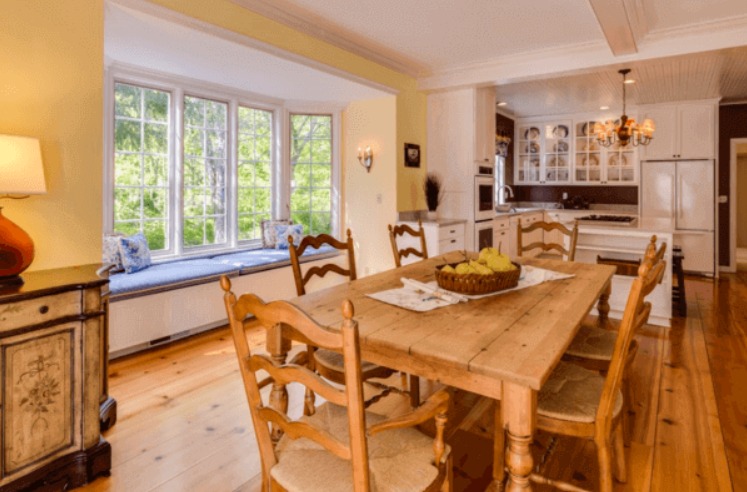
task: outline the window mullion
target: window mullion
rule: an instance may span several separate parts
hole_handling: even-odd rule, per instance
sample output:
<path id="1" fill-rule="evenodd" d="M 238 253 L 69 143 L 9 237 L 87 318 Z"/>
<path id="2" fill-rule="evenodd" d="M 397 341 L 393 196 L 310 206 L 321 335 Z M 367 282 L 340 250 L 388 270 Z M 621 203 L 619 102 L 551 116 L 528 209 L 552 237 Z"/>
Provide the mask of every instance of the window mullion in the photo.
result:
<path id="1" fill-rule="evenodd" d="M 173 141 L 171 152 L 173 164 L 172 197 L 170 201 L 170 211 L 172 219 L 170 222 L 170 232 L 173 243 L 173 253 L 180 256 L 183 252 L 183 185 L 184 181 L 183 177 L 184 167 L 184 93 L 182 89 L 178 88 L 174 91 L 174 102 L 172 111 L 173 121 L 172 129 Z"/>
<path id="2" fill-rule="evenodd" d="M 233 99 L 229 101 L 228 111 L 227 144 L 227 174 L 225 183 L 227 196 L 226 205 L 226 225 L 228 237 L 228 243 L 232 249 L 238 245 L 238 201 L 237 197 L 238 193 L 238 179 L 237 175 L 238 171 L 238 105 L 237 100 Z"/>

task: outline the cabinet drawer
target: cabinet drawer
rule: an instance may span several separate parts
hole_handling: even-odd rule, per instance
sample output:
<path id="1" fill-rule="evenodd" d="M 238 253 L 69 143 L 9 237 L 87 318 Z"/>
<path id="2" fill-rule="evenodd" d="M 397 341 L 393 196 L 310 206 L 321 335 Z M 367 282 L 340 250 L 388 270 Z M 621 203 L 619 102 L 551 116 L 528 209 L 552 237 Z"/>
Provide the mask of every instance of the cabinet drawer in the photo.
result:
<path id="1" fill-rule="evenodd" d="M 439 241 L 439 254 L 457 250 L 464 250 L 464 239 L 463 235 L 461 236 L 448 239 L 444 239 Z"/>
<path id="2" fill-rule="evenodd" d="M 494 230 L 506 230 L 510 228 L 510 220 L 507 218 L 503 219 L 494 219 L 493 222 L 493 226 Z"/>
<path id="3" fill-rule="evenodd" d="M 0 331 L 10 330 L 26 326 L 34 325 L 66 316 L 79 314 L 81 310 L 81 291 L 75 290 L 54 295 L 46 296 L 13 303 L 0 305 Z"/>
<path id="4" fill-rule="evenodd" d="M 439 228 L 439 242 L 447 239 L 462 238 L 463 242 L 464 232 L 464 224 L 455 224 L 457 225 L 443 226 Z"/>

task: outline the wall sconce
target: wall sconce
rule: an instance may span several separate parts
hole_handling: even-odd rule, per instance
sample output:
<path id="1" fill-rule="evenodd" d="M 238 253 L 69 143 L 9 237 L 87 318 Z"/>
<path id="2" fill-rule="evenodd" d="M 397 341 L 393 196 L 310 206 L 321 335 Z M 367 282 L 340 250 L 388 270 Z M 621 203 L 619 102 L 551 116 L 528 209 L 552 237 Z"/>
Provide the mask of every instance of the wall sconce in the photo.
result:
<path id="1" fill-rule="evenodd" d="M 372 164 L 373 158 L 373 153 L 370 145 L 366 145 L 365 149 L 358 147 L 358 159 L 361 165 L 369 172 Z"/>
<path id="2" fill-rule="evenodd" d="M 39 140 L 34 138 L 10 135 L 0 135 L 0 198 L 23 199 L 32 194 L 46 194 L 46 188 Z M 34 257 L 34 245 L 30 236 L 20 227 L 2 215 L 0 206 L 0 286 L 24 283 L 19 274 L 31 265 Z"/>

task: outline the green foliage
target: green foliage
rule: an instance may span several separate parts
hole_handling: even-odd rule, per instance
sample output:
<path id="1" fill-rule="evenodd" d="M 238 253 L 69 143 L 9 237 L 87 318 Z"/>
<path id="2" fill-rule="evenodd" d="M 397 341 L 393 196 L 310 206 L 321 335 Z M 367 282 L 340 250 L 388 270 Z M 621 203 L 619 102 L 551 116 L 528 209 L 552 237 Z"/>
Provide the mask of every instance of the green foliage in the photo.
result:
<path id="1" fill-rule="evenodd" d="M 141 113 L 141 89 L 133 86 L 117 83 L 119 84 L 115 84 L 115 116 L 120 117 L 137 118 Z"/>

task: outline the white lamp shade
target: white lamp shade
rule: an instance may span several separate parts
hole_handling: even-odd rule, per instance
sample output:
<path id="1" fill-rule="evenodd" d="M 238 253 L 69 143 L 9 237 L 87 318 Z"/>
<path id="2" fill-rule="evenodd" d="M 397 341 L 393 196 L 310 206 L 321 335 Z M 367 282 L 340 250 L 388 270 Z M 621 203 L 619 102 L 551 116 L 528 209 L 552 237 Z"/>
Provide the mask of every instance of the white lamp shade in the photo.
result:
<path id="1" fill-rule="evenodd" d="M 35 138 L 10 135 L 0 135 L 0 194 L 16 194 L 25 195 L 46 193 L 46 188 L 39 140 Z"/>

